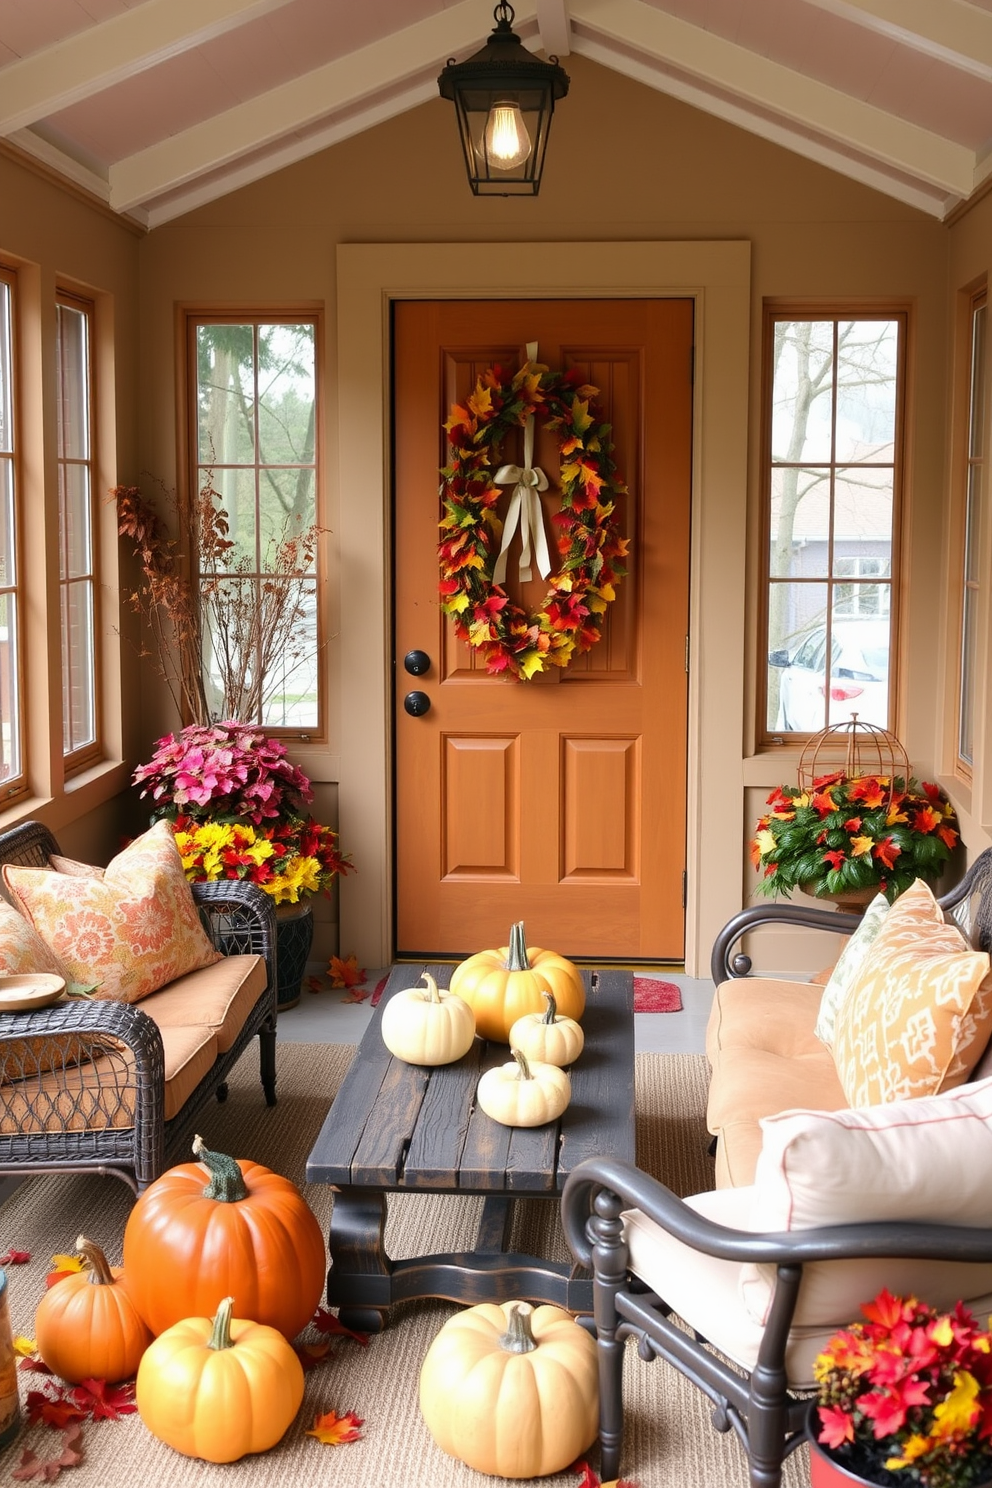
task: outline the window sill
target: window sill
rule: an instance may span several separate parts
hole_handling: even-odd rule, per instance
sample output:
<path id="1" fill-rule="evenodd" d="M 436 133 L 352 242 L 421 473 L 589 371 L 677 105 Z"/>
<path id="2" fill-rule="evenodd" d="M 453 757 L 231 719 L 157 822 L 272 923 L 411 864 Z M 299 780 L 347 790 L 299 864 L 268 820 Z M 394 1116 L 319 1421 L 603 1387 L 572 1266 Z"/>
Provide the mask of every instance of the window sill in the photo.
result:
<path id="1" fill-rule="evenodd" d="M 125 762 L 105 760 L 73 776 L 65 785 L 63 793 L 58 796 L 30 796 L 21 798 L 7 810 L 0 812 L 0 830 L 6 830 L 28 820 L 41 820 L 56 832 L 118 795 L 131 784 L 131 770 Z"/>

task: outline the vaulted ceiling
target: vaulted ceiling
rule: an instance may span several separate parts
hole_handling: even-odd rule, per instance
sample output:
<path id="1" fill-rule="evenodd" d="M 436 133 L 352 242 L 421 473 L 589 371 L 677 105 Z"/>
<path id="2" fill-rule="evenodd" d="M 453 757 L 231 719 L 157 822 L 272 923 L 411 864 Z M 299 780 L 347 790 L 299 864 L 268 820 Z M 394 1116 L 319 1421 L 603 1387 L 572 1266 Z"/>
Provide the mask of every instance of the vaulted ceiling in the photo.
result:
<path id="1" fill-rule="evenodd" d="M 114 210 L 152 227 L 437 96 L 437 75 L 449 58 L 463 59 L 485 42 L 493 24 L 490 0 L 113 0 L 0 0 L 0 138 L 103 199 Z M 528 47 L 562 58 L 577 53 L 943 219 L 992 177 L 992 0 L 518 0 L 515 28 Z"/>

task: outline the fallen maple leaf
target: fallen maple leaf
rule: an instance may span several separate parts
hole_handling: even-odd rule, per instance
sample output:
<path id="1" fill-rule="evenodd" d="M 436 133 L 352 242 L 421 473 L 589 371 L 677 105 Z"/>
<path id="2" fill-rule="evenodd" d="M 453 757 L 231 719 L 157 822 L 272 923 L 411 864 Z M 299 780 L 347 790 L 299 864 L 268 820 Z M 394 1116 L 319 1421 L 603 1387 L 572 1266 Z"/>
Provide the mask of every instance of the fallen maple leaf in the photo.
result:
<path id="1" fill-rule="evenodd" d="M 31 1356 L 37 1352 L 37 1347 L 36 1340 L 27 1337 L 23 1335 L 17 1335 L 13 1340 L 13 1345 L 15 1353 L 21 1356 Z"/>
<path id="2" fill-rule="evenodd" d="M 325 982 L 323 977 L 314 976 L 310 976 L 305 979 L 304 984 L 309 992 L 315 994 L 322 992 L 325 988 Z"/>
<path id="3" fill-rule="evenodd" d="M 576 1488 L 640 1488 L 634 1480 L 618 1479 L 602 1481 L 597 1474 L 585 1460 L 580 1459 L 573 1463 L 569 1470 L 578 1473 L 580 1477 L 580 1481 Z"/>
<path id="4" fill-rule="evenodd" d="M 369 1334 L 355 1331 L 342 1324 L 337 1315 L 318 1305 L 311 1324 L 321 1333 L 350 1337 L 360 1344 L 368 1346 L 369 1341 Z"/>
<path id="5" fill-rule="evenodd" d="M 85 1420 L 87 1412 L 60 1393 L 54 1397 L 40 1390 L 30 1390 L 27 1395 L 25 1404 L 27 1418 L 30 1425 L 40 1423 L 63 1429 L 71 1423 Z"/>
<path id="6" fill-rule="evenodd" d="M 10 1248 L 2 1255 L 0 1255 L 0 1265 L 4 1266 L 25 1264 L 31 1260 L 31 1252 Z"/>
<path id="7" fill-rule="evenodd" d="M 108 1385 L 106 1380 L 87 1378 L 66 1394 L 66 1398 L 81 1409 L 85 1415 L 95 1421 L 103 1419 L 116 1420 L 126 1414 L 135 1413 L 137 1408 L 134 1402 L 134 1382 L 128 1382 L 115 1386 Z"/>
<path id="8" fill-rule="evenodd" d="M 293 1347 L 305 1372 L 307 1372 L 328 1360 L 331 1356 L 330 1343 L 326 1341 L 314 1343 L 294 1343 Z"/>
<path id="9" fill-rule="evenodd" d="M 370 996 L 369 991 L 360 987 L 353 987 L 348 989 L 347 995 L 339 1000 L 343 1003 L 348 1003 L 361 1004 Z"/>
<path id="10" fill-rule="evenodd" d="M 59 1456 L 46 1459 L 39 1458 L 30 1448 L 24 1448 L 18 1467 L 13 1470 L 12 1478 L 23 1481 L 53 1481 L 64 1468 L 75 1467 L 82 1461 L 81 1428 L 77 1425 L 73 1425 L 62 1431 L 62 1450 Z"/>
<path id="11" fill-rule="evenodd" d="M 340 1417 L 332 1410 L 315 1418 L 313 1427 L 304 1433 L 314 1437 L 323 1444 L 342 1444 L 361 1439 L 360 1427 L 365 1423 L 352 1412 L 347 1412 Z"/>
<path id="12" fill-rule="evenodd" d="M 51 1375 L 52 1371 L 41 1359 L 35 1356 L 28 1356 L 21 1358 L 18 1364 L 18 1369 L 27 1372 L 36 1372 L 47 1375 Z"/>
<path id="13" fill-rule="evenodd" d="M 357 955 L 353 954 L 344 960 L 336 956 L 332 956 L 329 963 L 328 974 L 331 979 L 331 986 L 335 988 L 348 988 L 363 983 L 366 979 L 366 970 L 357 966 Z"/>
<path id="14" fill-rule="evenodd" d="M 76 1271 L 67 1269 L 59 1269 L 57 1270 L 51 1270 L 46 1274 L 45 1281 L 46 1288 L 50 1288 L 59 1282 L 70 1276 L 77 1274 Z"/>
<path id="15" fill-rule="evenodd" d="M 61 1253 L 51 1256 L 51 1265 L 53 1270 L 63 1272 L 80 1272 L 85 1268 L 85 1263 L 82 1257 L 76 1254 L 68 1254 Z"/>

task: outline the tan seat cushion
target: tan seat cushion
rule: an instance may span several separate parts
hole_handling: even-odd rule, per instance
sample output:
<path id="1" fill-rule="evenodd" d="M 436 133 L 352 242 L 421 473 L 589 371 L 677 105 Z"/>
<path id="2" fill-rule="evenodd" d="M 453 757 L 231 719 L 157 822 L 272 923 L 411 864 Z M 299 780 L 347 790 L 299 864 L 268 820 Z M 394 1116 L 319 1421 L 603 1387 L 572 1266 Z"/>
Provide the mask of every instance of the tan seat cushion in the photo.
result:
<path id="1" fill-rule="evenodd" d="M 266 986 L 266 972 L 264 960 L 256 955 L 231 955 L 209 966 L 180 977 L 142 1000 L 142 1008 L 161 1028 L 206 1027 L 215 1033 L 219 1053 L 226 1053 L 232 1047 L 248 1015 Z"/>
<path id="2" fill-rule="evenodd" d="M 847 1105 L 832 1054 L 814 1034 L 822 989 L 819 985 L 759 978 L 743 978 L 724 982 L 716 992 L 707 1031 L 706 1049 L 712 1069 L 707 1112 L 707 1127 L 718 1138 L 715 1181 L 718 1188 L 751 1184 L 762 1143 L 760 1120 L 786 1109 L 799 1108 L 832 1111 Z"/>
<path id="3" fill-rule="evenodd" d="M 48 1068 L 4 1085 L 0 1091 L 0 1133 L 15 1133 L 96 1130 L 134 1126 L 134 1090 L 133 1055 L 114 1039 L 99 1039 L 97 1063 L 57 1067 L 54 1055 L 46 1057 Z M 162 1029 L 165 1071 L 165 1120 L 175 1116 L 215 1062 L 218 1053 L 216 1036 L 208 1027 Z"/>

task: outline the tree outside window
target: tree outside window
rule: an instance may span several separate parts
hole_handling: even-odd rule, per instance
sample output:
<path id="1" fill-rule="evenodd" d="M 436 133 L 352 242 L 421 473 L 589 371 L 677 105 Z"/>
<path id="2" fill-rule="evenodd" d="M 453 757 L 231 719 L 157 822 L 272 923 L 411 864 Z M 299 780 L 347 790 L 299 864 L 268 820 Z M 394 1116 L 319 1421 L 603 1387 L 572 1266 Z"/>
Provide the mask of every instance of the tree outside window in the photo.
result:
<path id="1" fill-rule="evenodd" d="M 275 729 L 314 730 L 320 723 L 317 579 L 316 322 L 305 320 L 279 321 L 275 319 L 202 320 L 195 323 L 196 407 L 196 499 L 208 520 L 202 521 L 198 558 L 204 681 L 209 715 L 231 717 Z"/>
<path id="2" fill-rule="evenodd" d="M 892 713 L 890 667 L 894 536 L 901 462 L 899 441 L 904 325 L 900 316 L 798 318 L 777 310 L 766 319 L 770 372 L 767 380 L 769 448 L 767 518 L 767 655 L 764 728 L 768 734 L 811 733 L 857 715 L 861 722 L 887 727 Z"/>

